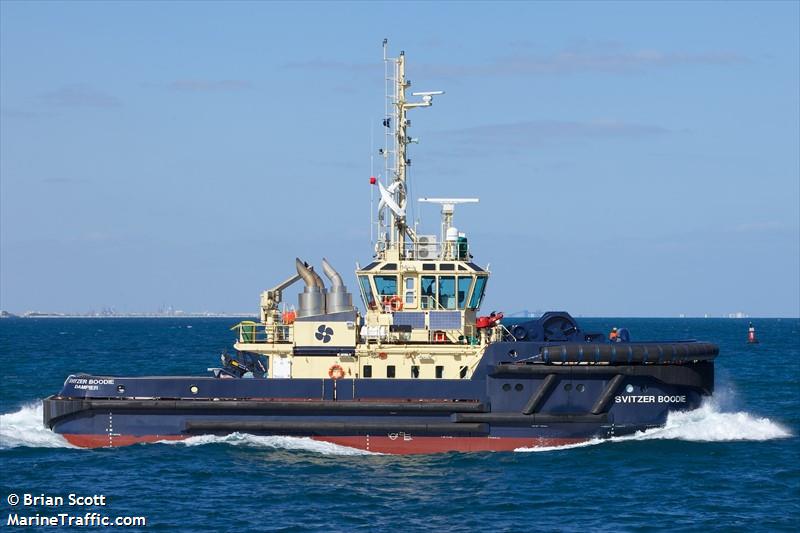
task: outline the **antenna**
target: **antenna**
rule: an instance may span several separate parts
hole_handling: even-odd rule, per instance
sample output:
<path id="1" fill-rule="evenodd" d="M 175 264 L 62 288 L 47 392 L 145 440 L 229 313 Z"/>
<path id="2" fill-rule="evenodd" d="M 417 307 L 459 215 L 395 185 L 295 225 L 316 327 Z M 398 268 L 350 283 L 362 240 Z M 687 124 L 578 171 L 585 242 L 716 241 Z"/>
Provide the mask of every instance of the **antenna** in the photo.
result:
<path id="1" fill-rule="evenodd" d="M 423 102 L 429 105 L 432 105 L 433 96 L 446 94 L 444 91 L 429 91 L 425 92 L 412 92 L 412 96 L 422 96 Z"/>
<path id="2" fill-rule="evenodd" d="M 475 203 L 479 203 L 479 198 L 419 198 L 418 201 L 420 202 L 441 204 L 445 205 L 450 204 L 454 205 L 456 204 Z"/>
<path id="3" fill-rule="evenodd" d="M 452 222 L 452 217 L 455 209 L 455 205 L 459 204 L 476 203 L 480 202 L 478 198 L 419 198 L 418 202 L 439 204 L 442 206 L 443 224 L 445 223 L 445 215 L 449 215 L 447 222 L 447 227 L 450 227 L 450 223 Z"/>
<path id="4" fill-rule="evenodd" d="M 374 125 L 372 120 L 370 120 L 370 180 L 374 179 Z M 370 217 L 369 221 L 370 227 L 370 244 L 374 246 L 374 230 L 375 230 L 373 222 L 374 206 L 374 196 L 372 188 L 370 188 Z"/>
<path id="5" fill-rule="evenodd" d="M 406 256 L 406 235 L 414 242 L 416 237 L 415 231 L 407 222 L 406 207 L 409 190 L 407 183 L 408 171 L 411 161 L 408 156 L 408 145 L 419 141 L 409 136 L 410 121 L 407 117 L 408 110 L 420 107 L 431 107 L 434 96 L 442 95 L 445 91 L 435 91 L 413 92 L 412 96 L 421 97 L 421 101 L 410 102 L 406 98 L 406 91 L 411 85 L 411 81 L 405 78 L 405 53 L 401 51 L 398 57 L 394 58 L 388 56 L 388 39 L 383 39 L 383 54 L 385 66 L 386 112 L 383 123 L 386 129 L 385 146 L 379 153 L 384 157 L 386 184 L 378 184 L 382 199 L 378 205 L 379 221 L 384 220 L 387 213 L 390 217 L 390 223 L 380 227 L 376 248 L 380 253 L 391 250 L 400 260 Z M 387 235 L 382 232 L 384 227 L 388 230 Z"/>
<path id="6" fill-rule="evenodd" d="M 457 229 L 453 224 L 455 205 L 480 202 L 478 198 L 419 198 L 418 202 L 439 204 L 442 206 L 441 213 L 442 217 L 441 226 L 441 240 L 444 245 L 442 259 L 454 258 L 456 254 L 456 245 L 459 240 L 465 234 L 460 234 Z"/>

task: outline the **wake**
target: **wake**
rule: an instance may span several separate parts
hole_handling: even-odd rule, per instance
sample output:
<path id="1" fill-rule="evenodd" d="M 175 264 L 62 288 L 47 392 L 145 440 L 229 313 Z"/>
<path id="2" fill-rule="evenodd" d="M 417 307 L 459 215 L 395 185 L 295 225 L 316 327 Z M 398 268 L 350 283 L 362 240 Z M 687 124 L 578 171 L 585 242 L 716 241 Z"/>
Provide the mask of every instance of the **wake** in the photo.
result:
<path id="1" fill-rule="evenodd" d="M 16 412 L 0 414 L 0 450 L 4 450 L 22 447 L 35 448 L 56 448 L 83 449 L 72 445 L 60 435 L 45 427 L 43 423 L 43 410 L 42 401 L 24 405 Z M 368 455 L 373 453 L 334 444 L 301 437 L 273 436 L 259 436 L 237 433 L 224 436 L 204 435 L 192 437 L 181 441 L 161 441 L 157 444 L 164 444 L 189 447 L 216 444 L 257 448 L 307 451 L 327 455 Z"/>
<path id="2" fill-rule="evenodd" d="M 772 420 L 745 412 L 725 412 L 712 400 L 694 411 L 670 413 L 665 426 L 630 435 L 608 439 L 595 439 L 581 443 L 550 447 L 520 448 L 517 452 L 539 452 L 579 448 L 606 443 L 655 440 L 678 440 L 696 442 L 764 441 L 791 437 L 792 433 L 787 428 Z M 190 447 L 217 444 L 255 448 L 307 451 L 327 455 L 369 455 L 369 452 L 303 437 L 271 436 L 258 436 L 241 433 L 234 433 L 226 436 L 203 435 L 191 437 L 181 441 L 161 441 L 160 444 Z M 75 448 L 62 437 L 45 427 L 42 422 L 43 410 L 41 401 L 25 405 L 15 412 L 0 414 L 0 450 L 22 447 L 35 448 Z"/>
<path id="3" fill-rule="evenodd" d="M 24 405 L 17 412 L 0 414 L 0 450 L 21 447 L 44 448 L 75 448 L 62 437 L 43 425 L 43 406 L 41 401 L 38 402 Z"/>
<path id="4" fill-rule="evenodd" d="M 172 440 L 160 441 L 159 444 L 164 444 L 180 446 L 199 446 L 213 444 L 224 444 L 234 446 L 242 446 L 252 448 L 266 448 L 286 450 L 297 450 L 329 455 L 375 455 L 375 453 L 322 441 L 318 441 L 305 437 L 273 436 L 260 436 L 237 432 L 225 436 L 207 435 L 201 435 L 182 440 Z"/>
<path id="5" fill-rule="evenodd" d="M 786 428 L 772 420 L 745 412 L 722 412 L 714 401 L 709 401 L 696 410 L 670 413 L 665 426 L 651 429 L 630 435 L 603 439 L 593 439 L 585 442 L 569 445 L 549 447 L 521 448 L 514 451 L 521 452 L 536 452 L 571 449 L 608 443 L 655 440 L 677 440 L 698 442 L 764 441 L 791 437 L 792 433 Z"/>

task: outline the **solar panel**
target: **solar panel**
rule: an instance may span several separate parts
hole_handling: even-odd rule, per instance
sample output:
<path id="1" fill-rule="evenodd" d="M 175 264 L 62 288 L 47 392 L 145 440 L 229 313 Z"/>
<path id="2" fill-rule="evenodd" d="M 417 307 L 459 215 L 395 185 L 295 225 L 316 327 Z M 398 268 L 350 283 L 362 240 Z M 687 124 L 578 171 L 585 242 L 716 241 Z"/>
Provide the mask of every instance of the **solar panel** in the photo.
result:
<path id="1" fill-rule="evenodd" d="M 424 329 L 425 325 L 425 312 L 399 312 L 397 313 L 393 313 L 393 321 L 394 325 L 410 326 L 415 329 Z"/>
<path id="2" fill-rule="evenodd" d="M 457 311 L 431 311 L 429 317 L 430 329 L 435 330 L 457 330 L 461 329 L 461 313 Z"/>

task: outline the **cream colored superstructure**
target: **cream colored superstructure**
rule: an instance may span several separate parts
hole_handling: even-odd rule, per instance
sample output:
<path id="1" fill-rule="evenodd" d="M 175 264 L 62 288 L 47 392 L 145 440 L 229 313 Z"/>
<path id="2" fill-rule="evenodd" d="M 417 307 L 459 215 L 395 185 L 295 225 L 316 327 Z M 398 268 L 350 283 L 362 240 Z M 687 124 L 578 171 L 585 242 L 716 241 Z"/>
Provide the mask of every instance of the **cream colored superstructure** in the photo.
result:
<path id="1" fill-rule="evenodd" d="M 347 303 L 351 300 L 337 272 L 323 258 L 323 269 L 332 284 L 329 291 L 311 265 L 297 260 L 297 273 L 272 289 L 262 293 L 260 321 L 239 323 L 236 350 L 266 355 L 269 359 L 268 377 L 289 378 L 326 378 L 334 365 L 340 365 L 346 378 L 373 379 L 465 379 L 471 376 L 488 343 L 499 336 L 503 327 L 496 320 L 477 328 L 476 319 L 490 273 L 472 261 L 466 236 L 453 226 L 454 205 L 474 202 L 478 199 L 443 198 L 421 200 L 441 204 L 442 222 L 440 236 L 419 235 L 406 222 L 408 159 L 407 146 L 417 141 L 408 135 L 410 123 L 407 114 L 410 109 L 431 106 L 433 97 L 442 91 L 415 93 L 422 101 L 408 102 L 405 94 L 411 83 L 405 77 L 405 56 L 388 58 L 384 41 L 384 59 L 387 66 L 387 84 L 391 83 L 391 91 L 387 91 L 387 145 L 379 151 L 385 161 L 384 182 L 371 177 L 380 194 L 374 261 L 356 271 L 356 281 L 365 309 L 364 314 Z M 302 278 L 305 284 L 297 313 L 279 311 L 283 290 Z"/>
<path id="2" fill-rule="evenodd" d="M 360 290 L 367 311 L 364 315 L 355 311 L 343 320 L 334 313 L 296 319 L 292 322 L 258 323 L 243 323 L 238 326 L 239 336 L 235 349 L 270 356 L 270 376 L 282 375 L 274 369 L 275 359 L 288 359 L 291 371 L 288 377 L 305 378 L 326 376 L 332 365 L 337 364 L 343 368 L 347 377 L 374 378 L 459 379 L 470 377 L 487 344 L 499 334 L 500 325 L 490 329 L 477 329 L 476 315 L 489 273 L 473 263 L 460 261 L 380 260 L 357 272 Z M 385 283 L 386 279 L 394 279 L 395 290 Z M 449 319 L 445 325 L 435 326 L 442 319 Z M 262 316 L 271 316 L 270 310 L 262 310 Z M 426 285 L 432 289 L 432 294 L 425 294 Z M 442 288 L 453 286 L 454 294 Z M 279 363 L 282 370 L 288 363 Z M 329 353 L 318 352 L 327 349 Z"/>

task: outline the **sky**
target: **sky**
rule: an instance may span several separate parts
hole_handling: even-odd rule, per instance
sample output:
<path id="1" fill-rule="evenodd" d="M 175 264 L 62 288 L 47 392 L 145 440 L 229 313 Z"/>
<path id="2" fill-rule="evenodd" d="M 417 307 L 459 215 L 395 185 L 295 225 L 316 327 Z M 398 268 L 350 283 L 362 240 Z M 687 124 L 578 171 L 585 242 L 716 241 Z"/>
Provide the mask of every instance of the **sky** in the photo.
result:
<path id="1" fill-rule="evenodd" d="M 22 2 L 2 0 L 0 14 L 0 308 L 13 312 L 39 311 L 81 312 L 110 306 L 121 312 L 152 311 L 165 306 L 191 311 L 256 311 L 259 293 L 293 274 L 295 256 L 317 265 L 325 256 L 355 290 L 354 265 L 371 261 L 369 174 L 379 172 L 384 95 L 381 41 L 386 37 L 394 55 L 404 49 L 413 90 L 445 90 L 431 108 L 412 112 L 412 196 L 479 196 L 480 204 L 459 206 L 454 221 L 468 236 L 475 261 L 492 269 L 484 311 L 565 310 L 581 316 L 718 316 L 735 312 L 766 316 L 800 316 L 800 2 L 442 2 L 438 3 L 120 2 Z M 437 206 L 414 206 L 423 233 L 438 233 Z"/>

